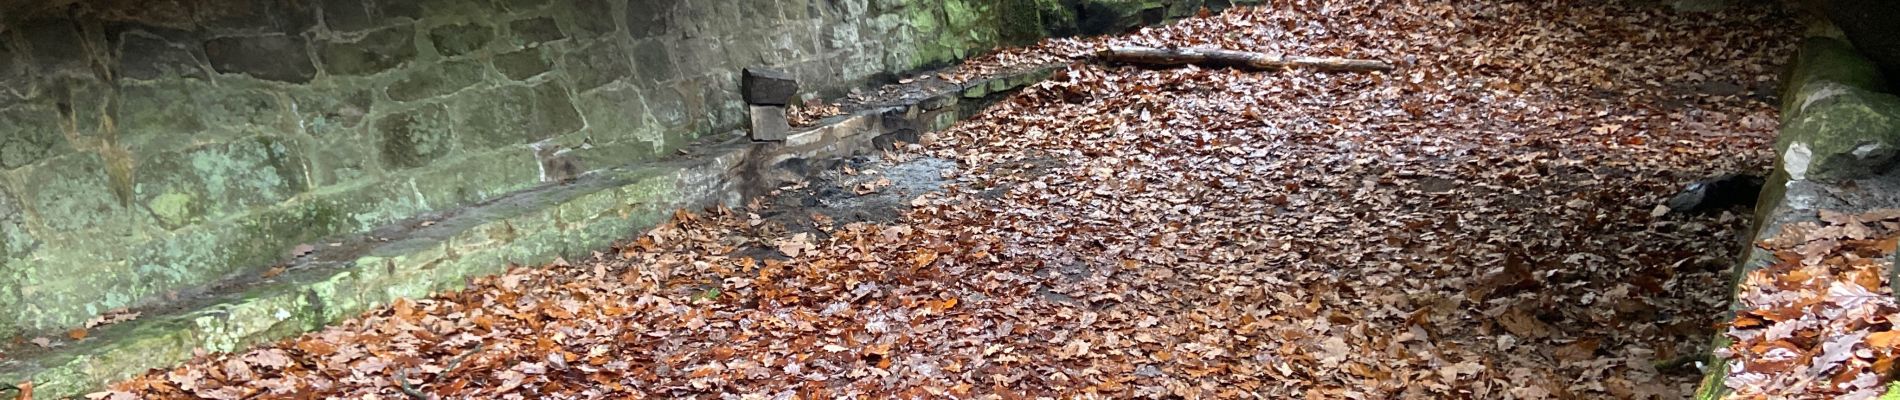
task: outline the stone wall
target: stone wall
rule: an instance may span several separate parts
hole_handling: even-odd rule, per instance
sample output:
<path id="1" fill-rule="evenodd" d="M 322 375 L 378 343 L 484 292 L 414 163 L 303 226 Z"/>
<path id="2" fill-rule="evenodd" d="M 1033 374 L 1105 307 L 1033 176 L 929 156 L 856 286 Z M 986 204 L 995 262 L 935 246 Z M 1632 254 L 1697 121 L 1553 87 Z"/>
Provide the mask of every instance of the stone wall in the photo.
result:
<path id="1" fill-rule="evenodd" d="M 1774 238 L 1791 224 L 1818 221 L 1822 211 L 1854 214 L 1879 209 L 1900 208 L 1900 98 L 1891 91 L 1892 76 L 1883 74 L 1877 62 L 1848 42 L 1840 29 L 1818 18 L 1808 31 L 1815 36 L 1805 38 L 1782 80 L 1781 103 L 1782 122 L 1776 141 L 1777 158 L 1757 203 L 1752 229 L 1746 235 L 1731 284 L 1739 284 L 1749 272 L 1775 265 L 1778 256 L 1752 243 Z M 1731 367 L 1722 357 L 1710 356 L 1705 377 L 1694 398 L 1701 400 L 1721 399 L 1731 394 L 1725 383 Z M 1723 328 L 1712 339 L 1712 349 L 1731 345 Z M 1885 399 L 1900 397 L 1900 383 L 1890 383 Z"/>
<path id="2" fill-rule="evenodd" d="M 417 214 L 465 206 L 597 169 L 658 158 L 705 134 L 736 129 L 743 115 L 736 88 L 739 68 L 764 64 L 789 69 L 810 87 L 837 91 L 897 72 L 939 65 L 997 46 L 1042 36 L 1035 0 L 494 0 L 195 0 L 160 2 L 116 0 L 81 2 L 9 14 L 0 26 L 0 266 L 0 336 L 75 327 L 107 310 L 164 302 L 202 285 L 280 262 L 299 244 L 323 245 L 325 238 L 361 232 Z"/>
<path id="3" fill-rule="evenodd" d="M 398 223 L 414 216 L 465 207 L 612 167 L 651 161 L 680 152 L 697 138 L 738 128 L 746 116 L 737 89 L 740 68 L 764 65 L 790 70 L 816 95 L 831 95 L 1008 45 L 1054 35 L 1105 33 L 1232 2 L 1192 0 L 512 0 L 8 0 L 0 4 L 0 338 L 63 332 L 110 310 L 175 303 L 216 282 L 258 276 L 271 267 L 299 262 L 292 250 Z"/>

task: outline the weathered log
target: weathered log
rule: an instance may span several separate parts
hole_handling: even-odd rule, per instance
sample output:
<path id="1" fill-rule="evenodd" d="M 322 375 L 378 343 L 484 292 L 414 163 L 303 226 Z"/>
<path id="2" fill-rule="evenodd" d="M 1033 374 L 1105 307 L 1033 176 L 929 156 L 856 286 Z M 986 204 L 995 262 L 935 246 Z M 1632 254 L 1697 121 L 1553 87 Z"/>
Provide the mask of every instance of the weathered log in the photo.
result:
<path id="1" fill-rule="evenodd" d="M 1306 69 L 1335 72 L 1361 72 L 1388 71 L 1394 69 L 1392 65 L 1381 61 L 1356 59 L 1288 56 L 1276 56 L 1260 53 L 1219 49 L 1189 48 L 1113 47 L 1098 53 L 1098 57 L 1107 61 L 1138 65 L 1169 66 L 1193 65 L 1261 70 Z"/>

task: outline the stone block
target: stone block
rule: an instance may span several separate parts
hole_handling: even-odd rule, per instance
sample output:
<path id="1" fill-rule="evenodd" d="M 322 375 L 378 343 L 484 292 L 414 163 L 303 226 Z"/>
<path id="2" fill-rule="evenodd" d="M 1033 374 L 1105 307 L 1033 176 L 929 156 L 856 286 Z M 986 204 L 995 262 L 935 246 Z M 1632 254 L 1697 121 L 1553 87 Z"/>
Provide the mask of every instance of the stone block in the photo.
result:
<path id="1" fill-rule="evenodd" d="M 316 70 L 306 50 L 307 45 L 302 37 L 281 35 L 215 38 L 205 43 L 205 53 L 212 67 L 220 73 L 244 74 L 259 79 L 295 83 L 307 83 L 315 76 Z"/>
<path id="2" fill-rule="evenodd" d="M 722 50 L 723 46 L 718 40 L 710 39 L 691 38 L 687 39 L 670 41 L 668 54 L 672 56 L 681 76 L 687 78 L 702 77 L 715 72 L 735 70 L 740 66 L 728 64 L 728 59 Z"/>
<path id="3" fill-rule="evenodd" d="M 254 137 L 230 142 L 141 157 L 133 191 L 137 202 L 149 210 L 157 221 L 173 229 L 206 220 L 245 213 L 256 207 L 277 204 L 307 190 L 302 152 L 291 143 L 271 137 Z"/>
<path id="4" fill-rule="evenodd" d="M 452 124 L 447 107 L 439 104 L 433 104 L 385 116 L 373 123 L 381 146 L 380 154 L 383 165 L 393 169 L 413 168 L 425 165 L 451 151 L 454 144 Z"/>
<path id="5" fill-rule="evenodd" d="M 207 74 L 200 64 L 192 49 L 174 43 L 152 34 L 135 31 L 120 35 L 118 63 L 119 76 L 131 79 L 146 80 L 174 77 L 206 78 Z"/>
<path id="6" fill-rule="evenodd" d="M 63 75 L 51 77 L 44 81 L 45 90 L 42 94 L 49 95 L 61 117 L 71 119 L 70 126 L 74 127 L 78 135 L 89 138 L 100 138 L 105 134 L 109 117 L 115 114 L 118 108 L 111 85 L 92 76 Z"/>
<path id="7" fill-rule="evenodd" d="M 281 33 L 295 35 L 308 31 L 317 23 L 317 9 L 313 5 L 300 1 L 217 0 L 200 0 L 193 9 L 196 22 L 202 30 L 218 34 L 243 34 L 248 35 Z"/>
<path id="8" fill-rule="evenodd" d="M 679 70 L 676 66 L 666 43 L 658 40 L 644 40 L 636 43 L 631 52 L 637 71 L 643 81 L 658 82 L 668 82 L 680 77 Z"/>
<path id="9" fill-rule="evenodd" d="M 552 65 L 545 56 L 543 48 L 526 48 L 510 52 L 500 54 L 494 57 L 493 64 L 502 75 L 512 80 L 524 81 L 552 70 Z"/>
<path id="10" fill-rule="evenodd" d="M 289 132 L 296 130 L 295 119 L 289 115 L 290 106 L 284 103 L 274 90 L 262 88 L 245 88 L 215 87 L 205 84 L 192 84 L 190 88 L 195 89 L 192 95 L 196 101 L 196 106 L 207 128 L 214 131 L 248 134 L 259 132 Z"/>
<path id="11" fill-rule="evenodd" d="M 420 68 L 409 71 L 408 75 L 388 85 L 384 90 L 391 100 L 407 102 L 430 98 L 449 94 L 483 81 L 486 73 L 486 66 L 475 60 L 460 60 L 444 62 L 424 68 Z"/>
<path id="12" fill-rule="evenodd" d="M 632 72 L 631 62 L 617 41 L 603 41 L 564 53 L 562 63 L 566 74 L 572 81 L 574 89 L 578 91 L 586 91 L 631 76 Z"/>
<path id="13" fill-rule="evenodd" d="M 511 86 L 469 96 L 458 96 L 453 106 L 454 128 L 460 142 L 468 146 L 470 150 L 494 148 L 531 142 L 576 131 L 585 125 L 564 88 L 554 83 L 550 82 L 532 86 Z"/>
<path id="14" fill-rule="evenodd" d="M 759 68 L 746 68 L 743 72 L 742 82 L 744 99 L 747 103 L 755 105 L 774 105 L 781 106 L 785 105 L 798 94 L 799 85 L 796 79 L 790 74 L 782 70 Z"/>
<path id="15" fill-rule="evenodd" d="M 786 116 L 786 110 L 785 106 L 765 105 L 754 105 L 749 107 L 750 119 L 750 136 L 753 141 L 784 141 L 789 135 L 791 129 Z"/>
<path id="16" fill-rule="evenodd" d="M 625 17 L 629 35 L 636 39 L 654 38 L 663 35 L 672 29 L 674 10 L 689 0 L 636 0 L 628 2 Z"/>
<path id="17" fill-rule="evenodd" d="M 623 83 L 604 87 L 582 94 L 580 104 L 583 115 L 588 123 L 589 136 L 598 141 L 642 141 L 656 143 L 660 141 L 658 129 L 649 118 L 645 99 L 637 88 Z"/>
<path id="18" fill-rule="evenodd" d="M 455 157 L 438 160 L 432 167 L 418 170 L 412 175 L 413 189 L 425 203 L 440 208 L 445 208 L 478 203 L 503 196 L 509 193 L 529 188 L 539 183 L 541 178 L 536 158 L 532 151 L 524 149 L 507 149 L 474 154 L 470 157 Z"/>
<path id="19" fill-rule="evenodd" d="M 469 23 L 439 26 L 430 30 L 429 36 L 439 54 L 446 57 L 452 57 L 475 52 L 487 46 L 494 38 L 494 29 L 485 25 Z"/>
<path id="20" fill-rule="evenodd" d="M 45 227 L 53 231 L 69 234 L 109 226 L 128 228 L 135 227 L 134 219 L 127 219 L 128 208 L 113 188 L 108 176 L 107 161 L 95 153 L 73 153 L 38 164 L 25 175 L 25 181 L 35 184 L 34 190 L 23 199 L 29 203 Z M 105 232 L 111 234 L 129 235 L 135 232 Z"/>
<path id="21" fill-rule="evenodd" d="M 416 0 L 318 0 L 318 6 L 322 11 L 323 21 L 332 31 L 345 32 L 358 32 L 421 19 L 421 8 Z"/>
<path id="22" fill-rule="evenodd" d="M 41 241 L 32 235 L 28 227 L 23 204 L 18 197 L 4 187 L 0 187 L 0 263 L 27 255 L 40 245 Z"/>
<path id="23" fill-rule="evenodd" d="M 310 163 L 309 168 L 313 187 L 328 189 L 345 185 L 371 177 L 382 170 L 380 156 L 381 143 L 372 133 L 349 130 L 338 134 L 310 140 L 306 147 Z"/>
<path id="24" fill-rule="evenodd" d="M 781 15 L 784 19 L 794 21 L 805 20 L 820 14 L 818 7 L 819 3 L 808 0 L 778 0 Z M 880 2 L 889 1 L 899 1 L 897 0 L 879 0 Z"/>
<path id="25" fill-rule="evenodd" d="M 31 92 L 32 77 L 22 54 L 14 51 L 8 46 L 0 43 L 0 106 L 4 106 L 24 98 L 26 94 Z M 0 35 L 7 35 L 6 31 L 0 31 Z"/>
<path id="26" fill-rule="evenodd" d="M 750 24 L 763 24 L 769 21 L 774 21 L 782 18 L 782 14 L 779 8 L 779 0 L 740 0 L 737 6 L 740 11 L 739 17 L 744 21 Z"/>
<path id="27" fill-rule="evenodd" d="M 63 135 L 59 123 L 59 116 L 53 108 L 42 106 L 18 106 L 11 108 L 0 109 L 0 169 L 13 169 L 37 163 L 49 157 L 71 151 L 70 147 Z"/>
<path id="28" fill-rule="evenodd" d="M 373 0 L 319 0 L 323 23 L 331 30 L 335 31 L 346 32 L 365 30 L 376 27 L 377 18 L 370 9 Z"/>
<path id="29" fill-rule="evenodd" d="M 688 92 L 674 85 L 662 85 L 646 89 L 644 95 L 649 111 L 661 127 L 669 131 L 675 131 L 685 127 L 690 123 L 686 109 L 688 102 L 686 98 L 691 95 L 698 95 L 697 91 Z"/>
<path id="30" fill-rule="evenodd" d="M 394 27 L 373 31 L 353 41 L 342 41 L 324 42 L 319 51 L 319 56 L 326 71 L 334 75 L 369 75 L 395 68 L 415 58 L 418 53 L 414 39 L 416 29 L 407 25 Z"/>
<path id="31" fill-rule="evenodd" d="M 204 131 L 208 128 L 200 114 L 199 102 L 195 95 L 199 92 L 214 96 L 226 93 L 223 88 L 209 86 L 202 81 L 158 81 L 151 84 L 122 84 L 120 91 L 121 106 L 115 120 L 121 141 L 131 148 L 153 151 L 165 150 L 167 144 L 186 142 L 177 140 L 178 135 L 192 134 L 202 137 Z"/>
<path id="32" fill-rule="evenodd" d="M 529 12 L 545 8 L 552 0 L 501 0 L 497 2 L 506 10 L 512 12 Z"/>
<path id="33" fill-rule="evenodd" d="M 509 25 L 511 32 L 511 37 L 515 39 L 518 45 L 531 47 L 547 42 L 565 39 L 568 38 L 559 28 L 557 23 L 551 18 L 542 17 L 512 21 Z"/>
<path id="34" fill-rule="evenodd" d="M 672 24 L 681 29 L 681 34 L 688 38 L 715 40 L 725 39 L 732 33 L 741 30 L 733 27 L 742 26 L 739 17 L 738 6 L 733 0 L 717 1 L 704 1 L 697 0 L 681 2 L 675 9 L 679 16 Z"/>
<path id="35" fill-rule="evenodd" d="M 571 6 L 571 19 L 577 27 L 589 37 L 601 37 L 609 34 L 617 30 L 616 14 L 613 9 L 611 2 L 607 0 L 576 0 L 568 2 Z"/>
<path id="36" fill-rule="evenodd" d="M 297 90 L 290 93 L 291 100 L 296 106 L 291 108 L 298 114 L 292 116 L 297 119 L 296 125 L 303 128 L 304 133 L 319 138 L 347 137 L 353 135 L 353 129 L 361 125 L 361 121 L 371 112 L 373 105 L 373 92 L 368 88 L 312 90 Z"/>
<path id="37" fill-rule="evenodd" d="M 90 64 L 92 58 L 86 51 L 90 46 L 85 36 L 80 33 L 77 22 L 65 19 L 40 19 L 23 22 L 17 26 L 17 30 L 30 46 L 33 61 L 38 72 L 44 75 L 91 75 Z"/>

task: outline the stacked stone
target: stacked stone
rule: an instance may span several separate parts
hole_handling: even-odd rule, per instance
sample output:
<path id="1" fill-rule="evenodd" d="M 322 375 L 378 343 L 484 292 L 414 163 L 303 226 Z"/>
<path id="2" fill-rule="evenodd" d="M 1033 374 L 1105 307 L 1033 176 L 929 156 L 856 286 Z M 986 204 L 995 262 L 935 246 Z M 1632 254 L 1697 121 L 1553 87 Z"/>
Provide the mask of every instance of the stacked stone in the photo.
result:
<path id="1" fill-rule="evenodd" d="M 786 115 L 788 102 L 796 95 L 799 88 L 795 78 L 784 71 L 760 68 L 746 68 L 743 72 L 743 97 L 748 104 L 750 116 L 750 137 L 755 141 L 784 141 L 790 133 L 789 122 Z"/>

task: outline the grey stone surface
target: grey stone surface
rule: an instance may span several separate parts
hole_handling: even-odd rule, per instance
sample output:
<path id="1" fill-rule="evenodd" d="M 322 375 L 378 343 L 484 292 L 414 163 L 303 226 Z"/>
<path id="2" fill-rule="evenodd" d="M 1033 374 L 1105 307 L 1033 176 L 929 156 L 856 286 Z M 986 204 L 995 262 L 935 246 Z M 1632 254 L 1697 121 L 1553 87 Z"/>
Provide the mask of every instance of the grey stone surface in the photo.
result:
<path id="1" fill-rule="evenodd" d="M 392 168 L 412 168 L 425 165 L 429 162 L 448 153 L 453 147 L 454 139 L 447 107 L 437 104 L 388 115 L 377 121 L 375 127 L 381 143 L 381 156 L 383 164 Z"/>
<path id="2" fill-rule="evenodd" d="M 748 107 L 750 116 L 750 138 L 755 141 L 785 141 L 790 132 L 790 126 L 786 114 L 786 107 L 777 105 L 753 105 Z"/>
<path id="3" fill-rule="evenodd" d="M 617 15 L 613 7 L 613 2 L 606 0 L 574 0 L 567 3 L 571 5 L 572 19 L 577 27 L 588 37 L 601 37 L 612 33 L 618 30 Z"/>
<path id="4" fill-rule="evenodd" d="M 495 68 L 504 76 L 510 79 L 519 81 L 538 76 L 551 70 L 553 66 L 543 54 L 544 50 L 540 48 L 527 48 L 496 55 L 493 61 Z"/>
<path id="5" fill-rule="evenodd" d="M 646 80 L 654 82 L 667 82 L 677 79 L 680 75 L 666 43 L 655 40 L 637 41 L 631 52 L 636 68 Z"/>
<path id="6" fill-rule="evenodd" d="M 446 56 L 455 56 L 472 53 L 483 48 L 495 38 L 494 29 L 489 26 L 469 23 L 438 26 L 431 30 L 429 36 L 439 54 Z"/>
<path id="7" fill-rule="evenodd" d="M 447 62 L 412 71 L 408 75 L 389 84 L 385 89 L 387 96 L 394 101 L 406 102 L 446 95 L 483 81 L 486 73 L 486 66 L 475 60 L 460 60 Z"/>
<path id="8" fill-rule="evenodd" d="M 342 32 L 357 32 L 420 19 L 422 15 L 420 6 L 416 0 L 318 0 L 318 7 L 321 11 L 325 25 L 331 30 Z"/>
<path id="9" fill-rule="evenodd" d="M 34 164 L 43 160 L 50 156 L 59 154 L 69 146 L 61 133 L 56 113 L 49 107 L 22 107 L 0 109 L 0 169 L 12 169 Z"/>
<path id="10" fill-rule="evenodd" d="M 11 104 L 26 96 L 31 91 L 33 80 L 23 54 L 14 50 L 9 44 L 10 32 L 0 28 L 0 106 Z"/>
<path id="11" fill-rule="evenodd" d="M 457 99 L 454 107 L 455 121 L 454 128 L 461 142 L 475 149 L 486 149 L 531 142 L 575 131 L 584 125 L 565 89 L 554 83 L 545 83 L 535 86 L 512 86 L 495 89 L 482 94 Z"/>
<path id="12" fill-rule="evenodd" d="M 121 76 L 132 79 L 149 80 L 171 77 L 186 77 L 203 78 L 208 77 L 193 48 L 168 41 L 155 35 L 134 31 L 121 35 L 118 61 Z"/>
<path id="13" fill-rule="evenodd" d="M 626 52 L 622 51 L 617 41 L 601 41 L 567 53 L 562 62 L 563 68 L 573 83 L 573 87 L 579 91 L 589 90 L 622 79 L 633 78 L 631 64 Z"/>
<path id="14" fill-rule="evenodd" d="M 89 68 L 92 58 L 85 52 L 86 46 L 76 21 L 64 19 L 41 19 L 19 23 L 18 30 L 22 33 L 27 44 L 31 47 L 32 60 L 37 71 L 42 74 L 87 75 L 91 72 Z"/>
<path id="15" fill-rule="evenodd" d="M 308 55 L 306 42 L 302 37 L 279 35 L 227 37 L 213 39 L 206 42 L 204 50 L 212 67 L 218 72 L 242 74 L 261 79 L 294 83 L 307 83 L 314 77 L 316 70 Z"/>
<path id="16" fill-rule="evenodd" d="M 532 46 L 547 42 L 566 39 L 567 35 L 559 29 L 558 25 L 553 19 L 545 17 L 539 17 L 513 21 L 509 23 L 512 37 L 516 39 L 516 43 L 525 46 Z"/>
<path id="17" fill-rule="evenodd" d="M 415 31 L 412 26 L 403 25 L 370 32 L 353 41 L 325 41 L 319 50 L 319 56 L 326 72 L 335 75 L 368 75 L 392 69 L 414 59 L 417 54 L 416 45 L 414 41 Z"/>
<path id="18" fill-rule="evenodd" d="M 799 89 L 799 83 L 793 76 L 785 71 L 765 68 L 744 68 L 743 73 L 743 98 L 747 103 L 755 105 L 786 105 L 793 97 L 797 96 Z"/>
<path id="19" fill-rule="evenodd" d="M 687 0 L 636 0 L 627 2 L 625 17 L 628 33 L 635 38 L 651 38 L 663 35 L 672 29 L 673 21 L 672 14 L 676 8 Z"/>

